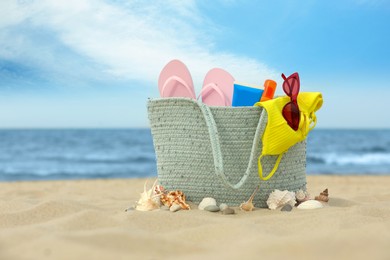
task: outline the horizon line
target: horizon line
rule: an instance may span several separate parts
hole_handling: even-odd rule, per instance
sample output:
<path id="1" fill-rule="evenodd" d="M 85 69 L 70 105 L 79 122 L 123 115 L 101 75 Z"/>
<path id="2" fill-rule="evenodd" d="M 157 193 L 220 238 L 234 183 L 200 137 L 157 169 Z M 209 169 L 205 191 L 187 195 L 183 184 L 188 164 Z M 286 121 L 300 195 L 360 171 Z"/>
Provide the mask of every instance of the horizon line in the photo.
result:
<path id="1" fill-rule="evenodd" d="M 14 130 L 116 130 L 137 129 L 142 130 L 142 129 L 146 130 L 152 128 L 149 126 L 136 126 L 132 127 L 128 126 L 104 127 L 88 127 L 84 126 L 76 127 L 71 126 L 69 127 L 0 127 L 0 131 L 9 130 L 7 131 Z M 318 127 L 313 130 L 390 130 L 390 127 Z"/>

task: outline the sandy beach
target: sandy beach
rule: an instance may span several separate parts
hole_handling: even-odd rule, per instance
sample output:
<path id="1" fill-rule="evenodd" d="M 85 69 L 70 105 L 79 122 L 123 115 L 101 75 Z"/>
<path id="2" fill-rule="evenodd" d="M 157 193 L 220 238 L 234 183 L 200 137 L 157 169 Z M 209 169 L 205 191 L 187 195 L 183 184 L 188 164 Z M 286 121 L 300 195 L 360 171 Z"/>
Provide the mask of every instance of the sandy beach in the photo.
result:
<path id="1" fill-rule="evenodd" d="M 375 177 L 361 176 L 308 176 L 308 190 L 313 196 L 328 187 L 331 199 L 325 208 L 313 210 L 300 210 L 295 208 L 290 212 L 273 211 L 266 209 L 257 209 L 252 212 L 243 212 L 236 209 L 237 215 L 225 215 L 196 210 L 173 212 L 166 211 L 140 212 L 132 210 L 125 213 L 125 209 L 134 204 L 143 188 L 144 179 L 93 180 L 67 181 L 21 182 L 0 183 L 0 259 L 172 259 L 330 259 L 390 259 L 390 176 Z"/>

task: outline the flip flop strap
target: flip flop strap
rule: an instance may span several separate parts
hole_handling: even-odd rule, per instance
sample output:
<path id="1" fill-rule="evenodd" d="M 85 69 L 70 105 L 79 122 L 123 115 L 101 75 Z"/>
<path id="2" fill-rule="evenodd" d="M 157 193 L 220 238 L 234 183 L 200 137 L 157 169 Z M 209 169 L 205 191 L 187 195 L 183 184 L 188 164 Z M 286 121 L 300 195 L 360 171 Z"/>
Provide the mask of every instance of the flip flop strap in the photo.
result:
<path id="1" fill-rule="evenodd" d="M 197 99 L 199 99 L 201 95 L 203 100 L 203 96 L 202 95 L 207 95 L 211 90 L 215 90 L 217 92 L 224 102 L 225 106 L 229 106 L 229 104 L 227 104 L 227 99 L 225 95 L 220 89 L 217 84 L 213 83 L 209 83 L 205 85 L 204 85 Z"/>
<path id="2" fill-rule="evenodd" d="M 177 76 L 173 75 L 174 76 L 169 77 L 165 82 L 161 90 L 161 96 L 164 97 L 168 97 L 165 94 L 166 89 L 169 84 L 173 81 L 179 82 L 181 84 L 187 89 L 189 93 L 193 94 L 193 92 L 186 82 L 181 78 Z M 170 92 L 169 94 L 171 94 Z M 171 89 L 172 91 L 172 88 Z"/>

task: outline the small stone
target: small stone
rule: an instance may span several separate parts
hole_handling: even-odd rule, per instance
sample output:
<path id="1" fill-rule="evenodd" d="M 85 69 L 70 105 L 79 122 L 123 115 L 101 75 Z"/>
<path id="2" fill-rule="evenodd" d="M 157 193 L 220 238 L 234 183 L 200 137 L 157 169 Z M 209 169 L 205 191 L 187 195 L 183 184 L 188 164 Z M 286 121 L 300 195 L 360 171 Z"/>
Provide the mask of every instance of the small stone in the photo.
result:
<path id="1" fill-rule="evenodd" d="M 212 212 L 216 212 L 220 211 L 220 208 L 218 206 L 214 205 L 211 205 L 207 206 L 203 209 L 206 211 Z"/>
<path id="2" fill-rule="evenodd" d="M 170 207 L 169 211 L 170 210 L 172 212 L 176 212 L 180 210 L 181 210 L 181 206 L 175 203 Z"/>
<path id="3" fill-rule="evenodd" d="M 234 209 L 227 207 L 229 208 L 224 208 L 226 209 L 222 210 L 222 214 L 225 215 L 235 214 L 235 213 Z"/>
<path id="4" fill-rule="evenodd" d="M 170 208 L 168 206 L 164 205 L 159 208 L 162 210 L 170 210 Z"/>
<path id="5" fill-rule="evenodd" d="M 289 204 L 284 205 L 281 209 L 281 211 L 285 211 L 288 212 L 292 210 L 294 208 Z"/>
<path id="6" fill-rule="evenodd" d="M 210 205 L 212 205 L 216 206 L 217 204 L 215 199 L 210 197 L 205 197 L 207 198 L 203 198 L 203 199 L 200 203 L 198 207 L 199 210 L 204 210 L 204 208 Z"/>
<path id="7" fill-rule="evenodd" d="M 226 203 L 222 203 L 222 205 L 221 203 L 219 207 L 220 209 L 222 211 L 227 208 L 228 208 L 228 205 Z"/>

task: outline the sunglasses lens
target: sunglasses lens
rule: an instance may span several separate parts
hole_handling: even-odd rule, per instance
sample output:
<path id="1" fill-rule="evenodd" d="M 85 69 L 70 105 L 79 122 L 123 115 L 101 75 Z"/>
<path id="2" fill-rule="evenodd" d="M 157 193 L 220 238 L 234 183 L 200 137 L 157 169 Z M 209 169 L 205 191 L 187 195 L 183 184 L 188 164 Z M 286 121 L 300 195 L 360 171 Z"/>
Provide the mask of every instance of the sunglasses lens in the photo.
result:
<path id="1" fill-rule="evenodd" d="M 288 102 L 284 107 L 282 111 L 283 116 L 286 120 L 288 124 L 292 129 L 296 131 L 298 128 L 299 127 L 300 115 L 299 109 L 297 104 L 293 102 Z"/>
<path id="2" fill-rule="evenodd" d="M 295 77 L 293 75 L 289 77 L 283 82 L 283 89 L 286 94 L 291 97 L 295 101 L 300 89 L 300 87 L 299 78 Z"/>

